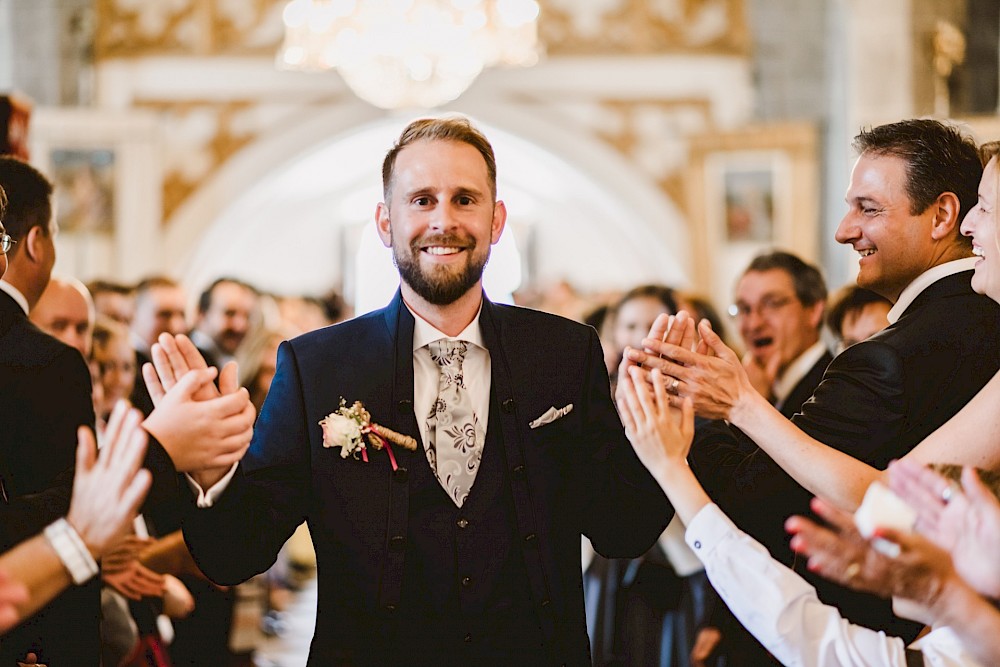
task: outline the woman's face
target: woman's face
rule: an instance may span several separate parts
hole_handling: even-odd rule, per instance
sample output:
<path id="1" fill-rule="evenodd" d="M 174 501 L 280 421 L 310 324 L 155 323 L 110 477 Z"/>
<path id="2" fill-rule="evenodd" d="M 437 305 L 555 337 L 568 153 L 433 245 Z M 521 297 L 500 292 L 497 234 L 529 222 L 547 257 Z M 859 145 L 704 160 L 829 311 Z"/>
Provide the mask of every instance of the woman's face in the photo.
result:
<path id="1" fill-rule="evenodd" d="M 996 156 L 988 162 L 981 180 L 977 205 L 966 214 L 961 226 L 962 234 L 972 237 L 974 253 L 979 257 L 971 283 L 974 290 L 978 293 L 987 295 L 995 301 L 1000 302 L 1000 243 L 997 238 L 998 194 L 998 178 L 1000 178 Z"/>
<path id="2" fill-rule="evenodd" d="M 95 406 L 95 411 L 103 417 L 107 416 L 118 400 L 129 398 L 136 380 L 136 368 L 135 353 L 126 337 L 112 337 L 106 345 L 95 343 L 92 352 L 92 362 L 96 365 L 102 389 L 102 397 L 98 399 L 101 403 Z"/>
<path id="3" fill-rule="evenodd" d="M 657 316 L 668 311 L 667 307 L 657 299 L 652 297 L 637 297 L 627 301 L 618 308 L 613 329 L 613 337 L 614 343 L 620 354 L 626 346 L 642 349 L 642 341 L 647 335 L 653 323 Z"/>

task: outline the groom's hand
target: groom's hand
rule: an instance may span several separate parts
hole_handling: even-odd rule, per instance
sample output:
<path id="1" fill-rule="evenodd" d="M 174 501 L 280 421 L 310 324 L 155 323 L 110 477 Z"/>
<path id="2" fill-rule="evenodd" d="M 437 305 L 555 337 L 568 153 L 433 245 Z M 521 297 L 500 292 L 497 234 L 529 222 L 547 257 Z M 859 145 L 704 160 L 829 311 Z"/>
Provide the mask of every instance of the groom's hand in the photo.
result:
<path id="1" fill-rule="evenodd" d="M 206 479 L 221 479 L 234 463 L 240 460 L 250 443 L 255 412 L 246 389 L 240 388 L 228 394 L 219 396 L 214 388 L 206 389 L 206 385 L 212 386 L 217 373 L 215 368 L 206 368 L 188 372 L 159 398 L 159 403 L 142 426 L 161 443 L 179 472 L 204 473 Z M 210 391 L 217 397 L 198 401 L 194 396 L 205 395 Z"/>

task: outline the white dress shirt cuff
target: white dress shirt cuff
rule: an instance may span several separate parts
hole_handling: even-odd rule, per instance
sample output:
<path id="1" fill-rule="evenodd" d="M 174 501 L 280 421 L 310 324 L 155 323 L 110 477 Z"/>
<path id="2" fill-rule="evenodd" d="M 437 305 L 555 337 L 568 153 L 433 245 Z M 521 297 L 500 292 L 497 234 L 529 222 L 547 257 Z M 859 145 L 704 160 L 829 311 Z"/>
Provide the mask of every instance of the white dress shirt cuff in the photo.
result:
<path id="1" fill-rule="evenodd" d="M 196 503 L 198 508 L 208 508 L 213 506 L 220 495 L 228 486 L 237 469 L 238 463 L 234 463 L 232 467 L 226 475 L 207 490 L 203 489 L 194 479 L 190 474 L 184 473 L 190 487 L 197 495 Z"/>
<path id="2" fill-rule="evenodd" d="M 81 585 L 99 572 L 98 565 L 90 553 L 81 537 L 65 518 L 61 518 L 44 528 L 44 535 L 51 546 L 70 574 L 75 584 Z"/>

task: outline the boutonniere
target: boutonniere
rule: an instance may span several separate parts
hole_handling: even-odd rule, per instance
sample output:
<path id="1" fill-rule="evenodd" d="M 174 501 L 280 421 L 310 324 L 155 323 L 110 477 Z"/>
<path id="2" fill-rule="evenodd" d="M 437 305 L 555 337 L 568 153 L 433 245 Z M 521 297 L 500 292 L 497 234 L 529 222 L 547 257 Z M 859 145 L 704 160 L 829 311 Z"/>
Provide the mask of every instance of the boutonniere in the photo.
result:
<path id="1" fill-rule="evenodd" d="M 401 434 L 371 421 L 371 416 L 360 401 L 356 401 L 348 408 L 345 400 L 341 397 L 338 410 L 328 415 L 319 422 L 323 430 L 323 447 L 341 447 L 341 458 L 353 457 L 368 462 L 367 446 L 371 445 L 372 449 L 379 450 L 385 448 L 394 471 L 398 468 L 390 443 L 395 444 L 414 452 L 417 447 L 417 442 L 413 437 Z"/>

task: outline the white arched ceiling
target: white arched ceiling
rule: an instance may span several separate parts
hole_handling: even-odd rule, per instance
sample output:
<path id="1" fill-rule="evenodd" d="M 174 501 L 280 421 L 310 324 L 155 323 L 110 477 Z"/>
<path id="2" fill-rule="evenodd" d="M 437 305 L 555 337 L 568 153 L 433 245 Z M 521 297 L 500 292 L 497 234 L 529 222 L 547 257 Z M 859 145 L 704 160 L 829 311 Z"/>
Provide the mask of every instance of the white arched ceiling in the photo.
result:
<path id="1" fill-rule="evenodd" d="M 341 284 L 345 238 L 372 220 L 376 203 L 381 199 L 381 159 L 410 116 L 380 115 L 361 103 L 332 108 L 251 145 L 239 153 L 170 220 L 165 235 L 166 256 L 182 258 L 178 272 L 193 291 L 220 275 L 235 275 L 273 292 L 317 294 Z M 649 280 L 687 286 L 689 243 L 684 221 L 678 210 L 653 184 L 616 152 L 594 139 L 537 118 L 513 106 L 473 98 L 452 109 L 470 115 L 491 139 L 498 157 L 498 196 L 508 204 L 509 220 L 521 242 L 534 235 L 533 278 L 542 285 L 563 278 L 584 291 L 623 289 Z"/>

